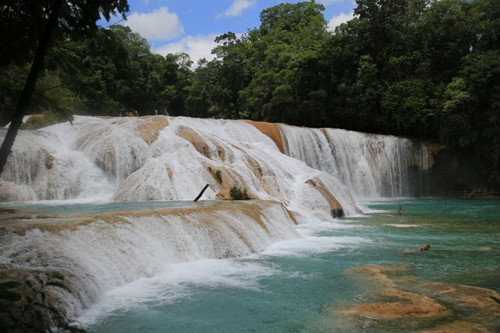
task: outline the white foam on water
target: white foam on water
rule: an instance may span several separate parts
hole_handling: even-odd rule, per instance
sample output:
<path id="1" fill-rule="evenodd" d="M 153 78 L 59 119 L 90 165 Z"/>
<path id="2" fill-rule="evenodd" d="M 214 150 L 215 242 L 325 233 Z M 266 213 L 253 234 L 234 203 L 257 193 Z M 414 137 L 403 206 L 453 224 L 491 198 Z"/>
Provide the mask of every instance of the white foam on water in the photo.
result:
<path id="1" fill-rule="evenodd" d="M 303 239 L 291 240 L 290 241 L 274 243 L 259 255 L 268 256 L 297 256 L 306 257 L 312 254 L 334 252 L 341 249 L 350 248 L 358 248 L 368 243 L 373 242 L 368 238 L 362 237 L 340 236 L 308 236 Z"/>
<path id="2" fill-rule="evenodd" d="M 284 274 L 278 269 L 254 262 L 250 262 L 240 259 L 208 259 L 170 265 L 167 271 L 162 274 L 153 277 L 140 279 L 110 291 L 106 293 L 101 301 L 88 309 L 77 319 L 82 325 L 87 326 L 93 325 L 116 311 L 123 311 L 144 306 L 152 306 L 156 304 L 166 304 L 174 302 L 182 298 L 187 298 L 191 296 L 194 288 L 215 288 L 224 287 L 244 289 L 261 290 L 258 283 L 259 279 L 270 276 Z"/>
<path id="3" fill-rule="evenodd" d="M 65 302 L 75 306 L 67 311 L 72 316 L 100 301 L 105 294 L 142 279 L 160 277 L 166 274 L 173 277 L 171 281 L 179 281 L 175 274 L 182 277 L 191 276 L 183 273 L 182 264 L 172 271 L 173 265 L 198 261 L 208 259 L 241 257 L 262 251 L 274 242 L 296 238 L 301 236 L 295 231 L 293 222 L 283 206 L 266 202 L 248 202 L 221 208 L 214 207 L 198 210 L 175 210 L 171 213 L 165 212 L 135 214 L 127 213 L 92 217 L 90 222 L 85 222 L 72 228 L 64 228 L 66 221 L 46 220 L 40 227 L 27 225 L 21 234 L 6 232 L 0 234 L 0 265 L 14 269 L 27 270 L 58 271 L 66 275 L 74 291 Z M 187 265 L 190 270 L 199 269 L 198 275 L 206 271 L 207 275 L 203 280 L 208 282 L 213 271 L 206 270 L 207 264 L 199 267 Z M 223 277 L 232 281 L 227 273 L 221 273 L 214 281 L 219 281 Z"/>
<path id="4" fill-rule="evenodd" d="M 123 313 L 130 309 L 136 309 L 142 306 L 149 307 L 159 304 L 166 304 L 190 297 L 194 291 L 200 288 L 230 288 L 249 289 L 264 292 L 258 283 L 262 278 L 300 273 L 282 272 L 277 265 L 269 265 L 268 257 L 305 257 L 320 253 L 327 253 L 347 249 L 357 248 L 371 243 L 370 239 L 363 237 L 333 236 L 314 236 L 308 235 L 321 230 L 320 223 L 310 225 L 306 233 L 303 225 L 297 228 L 303 236 L 298 239 L 293 239 L 272 243 L 262 251 L 243 258 L 229 259 L 210 259 L 196 260 L 182 263 L 170 264 L 163 273 L 150 277 L 139 279 L 120 287 L 107 292 L 102 299 L 84 312 L 77 320 L 86 328 L 96 324 L 115 313 Z M 322 223 L 333 228 L 349 228 L 342 223 Z"/>

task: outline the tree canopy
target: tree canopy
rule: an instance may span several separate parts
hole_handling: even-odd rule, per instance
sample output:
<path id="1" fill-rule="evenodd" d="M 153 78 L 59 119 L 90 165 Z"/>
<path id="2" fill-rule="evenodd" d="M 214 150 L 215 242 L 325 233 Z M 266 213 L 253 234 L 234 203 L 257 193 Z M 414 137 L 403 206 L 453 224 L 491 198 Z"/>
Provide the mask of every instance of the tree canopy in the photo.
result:
<path id="1" fill-rule="evenodd" d="M 409 136 L 442 143 L 477 161 L 481 167 L 479 173 L 485 183 L 500 186 L 500 130 L 500 7 L 497 0 L 358 0 L 354 18 L 330 32 L 323 14 L 323 6 L 312 1 L 276 5 L 261 12 L 261 25 L 240 36 L 231 31 L 217 37 L 213 60 L 201 60 L 194 71 L 188 54 L 153 55 L 146 40 L 126 27 L 118 26 L 95 30 L 92 36 L 77 31 L 86 31 L 86 25 L 79 23 L 84 16 L 70 13 L 67 27 L 63 26 L 47 59 L 43 75 L 38 83 L 30 112 L 43 112 L 66 116 L 74 113 L 95 115 L 156 114 L 183 115 L 198 117 L 245 118 L 316 127 L 337 127 L 368 132 Z M 31 40 L 2 35 L 2 43 L 12 43 L 12 52 L 0 56 L 0 108 L 3 122 L 8 121 L 8 114 L 20 93 L 29 62 L 22 49 L 34 50 Z M 37 34 L 42 23 L 35 21 L 29 25 L 19 26 L 15 22 L 25 17 L 32 17 L 37 10 L 49 10 L 42 0 L 34 10 L 30 1 L 26 1 L 14 11 L 1 10 L 1 28 L 12 23 L 21 35 Z M 106 5 L 109 13 L 112 8 L 123 8 L 123 0 L 113 0 Z M 96 7 L 99 2 L 80 1 Z"/>

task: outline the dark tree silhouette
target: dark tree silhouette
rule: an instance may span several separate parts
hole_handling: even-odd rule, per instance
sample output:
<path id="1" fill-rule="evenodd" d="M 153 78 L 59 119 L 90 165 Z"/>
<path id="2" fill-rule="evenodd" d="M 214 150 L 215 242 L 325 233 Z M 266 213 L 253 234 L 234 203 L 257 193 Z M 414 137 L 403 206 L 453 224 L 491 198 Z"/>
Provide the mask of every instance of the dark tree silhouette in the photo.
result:
<path id="1" fill-rule="evenodd" d="M 124 15 L 128 10 L 128 0 L 109 0 L 105 1 L 91 0 L 87 1 L 83 0 L 56 0 L 49 2 L 23 0 L 25 1 L 11 1 L 1 8 L 0 19 L 7 23 L 2 24 L 2 30 L 11 32 L 22 31 L 28 20 L 34 20 L 36 16 L 44 20 L 44 12 L 50 11 L 34 54 L 32 65 L 25 85 L 11 119 L 9 128 L 0 149 L 0 176 L 4 168 L 18 132 L 22 124 L 22 119 L 30 107 L 38 76 L 43 67 L 43 62 L 49 48 L 49 42 L 58 29 L 70 35 L 77 36 L 96 30 L 96 23 L 102 14 L 107 20 L 117 11 Z M 24 36 L 15 36 L 12 38 L 24 39 L 26 44 L 12 50 L 12 55 L 2 54 L 1 61 L 8 63 L 15 60 L 15 55 L 24 52 L 29 53 L 30 39 L 34 35 L 33 31 L 44 24 L 35 24 L 31 25 L 33 29 Z M 5 43 L 15 40 L 3 37 L 1 41 Z M 1 48 L 8 49 L 7 44 Z"/>

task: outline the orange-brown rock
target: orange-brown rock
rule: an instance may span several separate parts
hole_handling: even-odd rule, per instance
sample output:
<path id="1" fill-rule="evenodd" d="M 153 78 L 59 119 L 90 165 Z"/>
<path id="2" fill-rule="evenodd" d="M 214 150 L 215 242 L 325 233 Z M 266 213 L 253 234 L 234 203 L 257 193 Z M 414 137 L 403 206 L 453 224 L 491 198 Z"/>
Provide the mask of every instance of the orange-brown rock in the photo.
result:
<path id="1" fill-rule="evenodd" d="M 264 134 L 266 135 L 274 141 L 282 153 L 285 153 L 284 144 L 282 138 L 281 133 L 277 124 L 273 123 L 256 121 L 247 120 L 243 120 L 246 122 L 252 125 L 258 129 Z"/>
<path id="2" fill-rule="evenodd" d="M 423 292 L 432 297 L 448 304 L 453 304 L 454 308 L 465 313 L 476 313 L 489 318 L 500 318 L 500 305 L 497 300 L 500 300 L 500 295 L 496 292 L 492 290 L 478 287 L 463 285 L 444 283 L 430 283 L 423 285 Z"/>
<path id="3" fill-rule="evenodd" d="M 217 183 L 219 187 L 219 191 L 216 195 L 218 199 L 223 200 L 231 200 L 230 192 L 231 184 L 234 184 L 236 181 L 233 176 L 231 172 L 225 168 L 216 169 L 212 166 L 206 165 L 205 168 L 212 176 Z M 218 180 L 217 171 L 219 171 L 221 176 L 222 181 Z"/>
<path id="4" fill-rule="evenodd" d="M 217 170 L 215 167 L 208 165 L 204 165 L 205 168 L 211 175 L 217 183 L 219 187 L 219 190 L 216 196 L 219 200 L 233 200 L 230 194 L 231 187 L 235 186 L 242 187 L 237 184 L 243 184 L 244 180 L 236 174 L 235 174 L 229 169 L 220 166 Z M 252 193 L 247 191 L 247 195 L 249 199 L 256 199 L 257 197 Z M 222 181 L 217 177 L 217 172 L 219 170 Z"/>
<path id="5" fill-rule="evenodd" d="M 157 140 L 159 132 L 167 126 L 169 125 L 167 119 L 163 117 L 156 116 L 148 118 L 147 117 L 148 121 L 138 126 L 137 128 L 139 131 L 141 137 L 146 143 L 150 144 Z"/>
<path id="6" fill-rule="evenodd" d="M 409 265 L 399 264 L 387 266 L 367 265 L 348 269 L 343 273 L 350 277 L 356 278 L 367 287 L 374 291 L 360 299 L 363 303 L 356 302 L 347 307 L 343 305 L 343 310 L 336 310 L 331 315 L 335 316 L 349 314 L 349 318 L 362 317 L 370 320 L 374 319 L 383 322 L 397 319 L 399 326 L 404 327 L 409 324 L 418 325 L 423 328 L 419 333 L 470 333 L 474 332 L 483 333 L 492 333 L 500 331 L 500 296 L 496 291 L 472 286 L 443 283 L 429 283 L 422 279 L 409 275 Z M 337 309 L 333 303 L 327 309 Z M 389 288 L 378 292 L 379 288 Z"/>
<path id="7" fill-rule="evenodd" d="M 46 168 L 50 170 L 53 166 L 54 158 L 48 151 L 44 150 L 43 151 L 44 155 L 44 159 Z"/>
<path id="8" fill-rule="evenodd" d="M 262 189 L 267 193 L 272 196 L 278 199 L 282 202 L 286 204 L 289 202 L 282 191 L 281 192 L 280 184 L 276 176 L 272 175 L 268 176 L 264 176 L 260 178 L 261 184 Z"/>
<path id="9" fill-rule="evenodd" d="M 328 203 L 333 217 L 340 217 L 344 215 L 343 211 L 343 207 L 341 205 L 335 197 L 328 189 L 321 180 L 315 179 L 310 179 L 306 181 L 306 183 L 311 185 L 322 194 L 322 196 L 326 199 Z"/>
<path id="10" fill-rule="evenodd" d="M 345 314 L 365 317 L 382 320 L 393 320 L 407 318 L 442 318 L 450 315 L 450 311 L 445 307 L 434 300 L 426 296 L 406 291 L 387 289 L 376 294 L 374 298 L 380 302 L 372 304 L 360 305 L 344 311 Z"/>
<path id="11" fill-rule="evenodd" d="M 170 180 L 173 180 L 173 173 L 171 168 L 167 167 L 166 169 Z"/>
<path id="12" fill-rule="evenodd" d="M 262 168 L 258 161 L 246 154 L 245 155 L 245 160 L 244 162 L 248 168 L 259 180 L 262 178 L 263 174 Z"/>
<path id="13" fill-rule="evenodd" d="M 390 278 L 389 278 L 388 274 L 393 273 L 395 269 L 398 271 L 405 270 L 407 266 L 402 266 L 400 267 L 395 265 L 391 266 L 382 266 L 371 264 L 368 264 L 348 269 L 343 273 L 346 275 L 352 277 L 360 277 L 364 280 L 368 280 L 368 282 L 373 283 L 378 286 L 385 288 L 396 288 L 397 284 Z"/>
<path id="14" fill-rule="evenodd" d="M 285 209 L 288 214 L 290 218 L 294 223 L 296 225 L 300 224 L 297 221 L 297 220 L 292 212 L 289 210 L 282 204 L 284 209 Z"/>
<path id="15" fill-rule="evenodd" d="M 192 144 L 197 151 L 201 154 L 210 159 L 214 157 L 212 150 L 208 142 L 192 129 L 184 126 L 180 126 L 178 130 L 178 135 Z M 226 161 L 226 153 L 225 149 L 216 142 L 212 141 L 208 141 L 216 148 L 218 158 L 222 161 Z"/>
<path id="16" fill-rule="evenodd" d="M 182 138 L 186 140 L 191 143 L 198 152 L 206 157 L 210 158 L 210 150 L 208 144 L 204 141 L 202 137 L 192 129 L 188 127 L 182 126 L 180 126 L 178 131 L 178 135 Z"/>

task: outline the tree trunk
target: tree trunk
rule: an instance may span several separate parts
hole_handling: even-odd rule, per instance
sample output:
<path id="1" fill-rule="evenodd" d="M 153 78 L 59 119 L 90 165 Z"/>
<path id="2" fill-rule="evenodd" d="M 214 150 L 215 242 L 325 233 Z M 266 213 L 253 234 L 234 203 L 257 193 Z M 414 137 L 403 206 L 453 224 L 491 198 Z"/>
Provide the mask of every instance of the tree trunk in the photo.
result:
<path id="1" fill-rule="evenodd" d="M 43 34 L 40 40 L 27 80 L 26 84 L 22 92 L 14 113 L 8 130 L 0 149 L 0 176 L 2 173 L 18 132 L 22 124 L 22 120 L 30 106 L 38 75 L 43 66 L 43 60 L 47 52 L 49 42 L 55 28 L 56 28 L 60 10 L 63 4 L 63 0 L 56 0 L 50 14 Z"/>
<path id="2" fill-rule="evenodd" d="M 202 196 L 205 191 L 209 186 L 209 184 L 206 184 L 205 186 L 199 194 L 194 200 L 194 202 L 197 202 L 201 196 Z"/>

